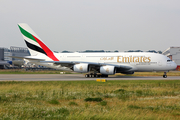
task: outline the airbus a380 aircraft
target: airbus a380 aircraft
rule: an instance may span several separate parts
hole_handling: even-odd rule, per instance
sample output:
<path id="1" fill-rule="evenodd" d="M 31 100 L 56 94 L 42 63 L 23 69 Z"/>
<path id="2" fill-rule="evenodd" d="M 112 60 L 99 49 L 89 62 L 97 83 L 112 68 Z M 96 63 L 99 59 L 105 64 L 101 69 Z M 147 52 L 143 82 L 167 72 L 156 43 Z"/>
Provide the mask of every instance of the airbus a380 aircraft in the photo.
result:
<path id="1" fill-rule="evenodd" d="M 23 23 L 18 24 L 18 25 L 26 44 L 30 52 L 31 56 L 17 57 L 29 62 L 48 67 L 63 70 L 71 70 L 75 72 L 86 73 L 85 77 L 108 77 L 108 75 L 112 75 L 116 73 L 131 74 L 135 72 L 159 71 L 164 71 L 164 73 L 163 77 L 165 78 L 167 77 L 166 73 L 167 71 L 176 69 L 177 65 L 167 57 L 163 55 L 154 53 L 141 52 L 125 53 L 127 52 L 109 53 L 55 53 L 48 48 L 45 44 L 28 25 L 24 23 Z"/>

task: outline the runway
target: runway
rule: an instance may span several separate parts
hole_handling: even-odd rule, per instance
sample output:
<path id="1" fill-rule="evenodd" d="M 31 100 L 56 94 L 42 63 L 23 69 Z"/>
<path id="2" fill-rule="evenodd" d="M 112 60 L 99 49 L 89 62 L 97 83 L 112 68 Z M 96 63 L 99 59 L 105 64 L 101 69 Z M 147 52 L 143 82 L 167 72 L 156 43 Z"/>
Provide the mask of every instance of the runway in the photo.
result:
<path id="1" fill-rule="evenodd" d="M 74 81 L 91 80 L 95 80 L 100 78 L 85 78 L 83 74 L 0 74 L 0 81 Z M 114 80 L 180 80 L 180 76 L 169 76 L 166 78 L 161 77 L 163 76 L 150 76 L 146 77 L 142 76 L 110 76 L 107 78 L 101 78 L 99 79 Z"/>

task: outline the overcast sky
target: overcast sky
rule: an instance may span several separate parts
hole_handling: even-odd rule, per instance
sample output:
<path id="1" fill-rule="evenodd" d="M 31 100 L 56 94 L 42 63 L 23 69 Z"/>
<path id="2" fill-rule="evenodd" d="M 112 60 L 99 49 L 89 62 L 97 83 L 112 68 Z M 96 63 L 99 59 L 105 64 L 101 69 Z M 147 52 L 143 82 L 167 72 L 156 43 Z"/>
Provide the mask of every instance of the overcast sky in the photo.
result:
<path id="1" fill-rule="evenodd" d="M 91 50 L 116 50 L 120 51 L 135 50 L 141 50 L 145 51 L 150 50 L 164 50 L 171 46 L 180 46 L 180 0 L 0 0 L 0 47 L 5 47 L 9 48 L 11 46 L 26 47 L 25 43 L 16 23 L 27 23 L 51 50 L 60 52 L 64 50 L 74 51 Z"/>

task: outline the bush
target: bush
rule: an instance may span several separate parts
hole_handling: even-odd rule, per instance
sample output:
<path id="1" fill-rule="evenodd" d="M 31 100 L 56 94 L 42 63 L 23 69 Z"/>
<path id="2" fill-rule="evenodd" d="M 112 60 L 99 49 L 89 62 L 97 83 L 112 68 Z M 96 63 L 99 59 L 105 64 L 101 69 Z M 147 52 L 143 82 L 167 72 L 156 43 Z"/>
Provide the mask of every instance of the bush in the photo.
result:
<path id="1" fill-rule="evenodd" d="M 83 100 L 87 102 L 88 101 L 92 102 L 91 101 L 97 102 L 101 102 L 102 100 L 102 98 L 89 98 L 89 97 Z"/>

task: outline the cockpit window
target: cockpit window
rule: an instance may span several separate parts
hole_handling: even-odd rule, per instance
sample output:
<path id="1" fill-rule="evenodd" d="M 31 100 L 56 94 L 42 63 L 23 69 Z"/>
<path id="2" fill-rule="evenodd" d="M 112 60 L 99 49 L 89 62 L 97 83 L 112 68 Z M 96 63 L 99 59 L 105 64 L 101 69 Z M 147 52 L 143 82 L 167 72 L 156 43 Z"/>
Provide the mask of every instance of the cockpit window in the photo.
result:
<path id="1" fill-rule="evenodd" d="M 171 62 L 173 60 L 167 60 L 167 62 Z"/>

